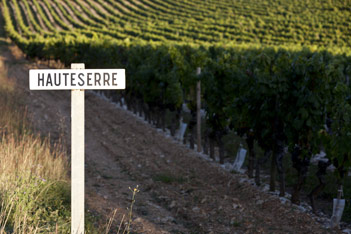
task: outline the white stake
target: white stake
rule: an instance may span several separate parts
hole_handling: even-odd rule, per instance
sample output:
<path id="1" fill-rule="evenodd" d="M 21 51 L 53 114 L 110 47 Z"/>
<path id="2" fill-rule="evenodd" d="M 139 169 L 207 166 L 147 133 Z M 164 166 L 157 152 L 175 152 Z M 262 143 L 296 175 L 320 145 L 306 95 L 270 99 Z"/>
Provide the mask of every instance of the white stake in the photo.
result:
<path id="1" fill-rule="evenodd" d="M 85 195 L 84 180 L 85 176 L 84 175 L 84 131 L 84 100 L 85 94 L 84 90 L 72 90 L 71 93 L 71 234 L 84 234 L 84 200 L 85 202 L 84 193 Z M 84 69 L 85 65 L 82 63 L 75 64 L 71 64 L 71 69 Z"/>

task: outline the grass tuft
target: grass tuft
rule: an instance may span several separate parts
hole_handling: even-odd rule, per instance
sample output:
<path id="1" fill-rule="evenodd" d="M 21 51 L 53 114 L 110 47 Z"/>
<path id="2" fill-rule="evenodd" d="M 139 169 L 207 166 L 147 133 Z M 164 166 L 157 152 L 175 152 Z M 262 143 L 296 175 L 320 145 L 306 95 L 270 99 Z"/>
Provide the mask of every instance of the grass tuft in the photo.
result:
<path id="1" fill-rule="evenodd" d="M 182 177 L 179 177 L 168 174 L 158 174 L 153 177 L 153 180 L 156 181 L 162 182 L 167 184 L 176 183 L 182 183 L 186 182 L 186 179 Z"/>

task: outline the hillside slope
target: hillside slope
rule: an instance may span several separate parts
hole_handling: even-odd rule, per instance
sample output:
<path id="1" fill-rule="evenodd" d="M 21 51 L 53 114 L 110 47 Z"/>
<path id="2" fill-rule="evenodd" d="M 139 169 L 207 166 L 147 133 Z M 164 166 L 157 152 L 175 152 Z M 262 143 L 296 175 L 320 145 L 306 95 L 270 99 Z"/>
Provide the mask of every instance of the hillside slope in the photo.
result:
<path id="1" fill-rule="evenodd" d="M 87 206 L 90 212 L 106 219 L 112 210 L 117 208 L 118 215 L 116 225 L 130 203 L 131 193 L 128 188 L 133 188 L 138 184 L 141 191 L 137 194 L 132 226 L 132 230 L 138 233 L 268 233 L 326 233 L 331 232 L 324 229 L 307 214 L 299 212 L 296 206 L 288 204 L 281 204 L 279 198 L 259 191 L 259 189 L 244 182 L 240 182 L 242 175 L 236 175 L 225 172 L 219 167 L 200 158 L 195 153 L 165 137 L 154 129 L 135 118 L 131 114 L 120 109 L 91 93 L 86 92 L 86 171 Z M 23 54 L 13 45 L 5 45 L 1 58 L 7 69 L 8 76 L 17 82 L 27 100 L 28 109 L 34 125 L 38 131 L 45 135 L 50 135 L 53 141 L 58 141 L 61 134 L 69 151 L 70 145 L 70 93 L 65 91 L 29 91 L 28 86 L 28 68 L 46 68 L 46 66 L 33 63 L 24 59 Z"/>
<path id="2" fill-rule="evenodd" d="M 308 1 L 290 0 L 277 1 L 271 0 L 242 0 L 238 1 L 226 0 L 216 1 L 162 0 L 124 0 L 120 1 L 110 0 L 87 1 L 71 0 L 35 0 L 31 1 L 3 0 L 3 4 L 7 5 L 15 30 L 24 38 L 32 38 L 43 34 L 47 38 L 56 38 L 60 36 L 75 38 L 79 36 L 85 36 L 89 38 L 105 38 L 131 41 L 136 40 L 191 43 L 201 44 L 212 43 L 226 44 L 251 43 L 269 45 L 304 45 L 350 47 L 351 43 L 350 35 L 351 29 L 351 0 L 337 0 L 333 1 L 321 0 L 312 0 Z"/>

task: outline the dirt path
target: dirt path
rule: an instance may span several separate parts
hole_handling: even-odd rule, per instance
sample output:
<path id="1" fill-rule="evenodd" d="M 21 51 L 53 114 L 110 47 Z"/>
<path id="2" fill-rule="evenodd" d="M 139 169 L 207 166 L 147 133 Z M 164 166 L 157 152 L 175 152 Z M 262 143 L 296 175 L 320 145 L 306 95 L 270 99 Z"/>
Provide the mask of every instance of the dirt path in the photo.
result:
<path id="1" fill-rule="evenodd" d="M 117 224 L 130 205 L 131 193 L 128 189 L 139 185 L 140 191 L 137 195 L 133 213 L 132 231 L 136 233 L 248 233 L 330 233 L 324 229 L 307 214 L 299 212 L 296 206 L 281 203 L 277 197 L 261 192 L 255 187 L 240 181 L 245 176 L 232 174 L 224 171 L 214 164 L 199 158 L 196 153 L 173 141 L 124 110 L 117 108 L 91 92 L 86 92 L 86 140 L 86 201 L 88 209 L 93 213 L 107 219 L 112 211 L 117 208 Z M 57 141 L 62 134 L 66 142 L 68 153 L 70 148 L 70 92 L 62 91 L 29 91 L 28 86 L 28 69 L 46 67 L 26 60 L 19 50 L 8 41 L 0 44 L 0 63 L 4 64 L 9 78 L 14 79 L 26 98 L 29 111 L 35 128 L 44 135 L 50 135 L 53 141 Z"/>

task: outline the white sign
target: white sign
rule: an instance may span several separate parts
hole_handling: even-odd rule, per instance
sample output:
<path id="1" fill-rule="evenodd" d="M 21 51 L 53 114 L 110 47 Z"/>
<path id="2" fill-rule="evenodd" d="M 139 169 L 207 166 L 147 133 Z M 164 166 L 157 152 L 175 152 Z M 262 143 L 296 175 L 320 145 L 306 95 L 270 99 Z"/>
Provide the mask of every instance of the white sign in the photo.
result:
<path id="1" fill-rule="evenodd" d="M 84 211 L 85 196 L 84 180 L 85 182 L 84 159 L 85 150 L 84 141 L 84 89 L 125 89 L 125 69 L 88 69 L 84 70 L 85 65 L 80 63 L 71 64 L 71 69 L 38 69 L 29 71 L 29 81 L 30 90 L 71 90 L 71 165 L 71 234 L 84 234 L 84 222 L 85 216 Z"/>
<path id="2" fill-rule="evenodd" d="M 125 69 L 84 69 L 86 70 L 78 69 L 36 69 L 29 71 L 29 78 L 30 80 L 29 85 L 31 90 L 62 90 L 85 89 L 96 89 L 100 90 L 107 89 L 125 89 Z"/>

